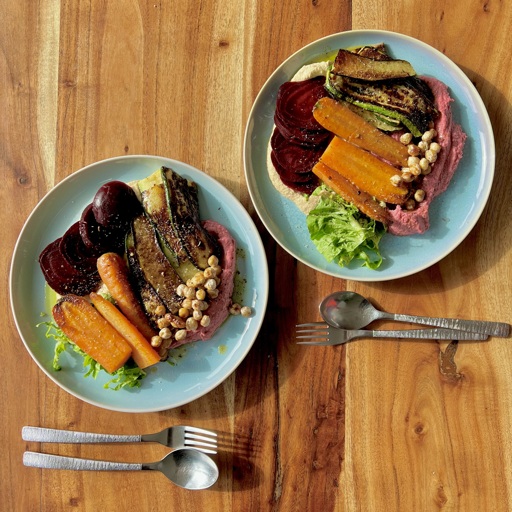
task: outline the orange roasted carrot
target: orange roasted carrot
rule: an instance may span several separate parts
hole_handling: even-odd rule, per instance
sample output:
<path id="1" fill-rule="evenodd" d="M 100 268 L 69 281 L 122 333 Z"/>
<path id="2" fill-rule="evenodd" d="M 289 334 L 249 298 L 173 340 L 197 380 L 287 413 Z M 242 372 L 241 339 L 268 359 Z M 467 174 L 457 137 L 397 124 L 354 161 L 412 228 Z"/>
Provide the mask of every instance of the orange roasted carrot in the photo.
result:
<path id="1" fill-rule="evenodd" d="M 71 341 L 101 365 L 107 372 L 112 373 L 124 365 L 131 355 L 132 351 L 129 344 L 124 339 L 85 298 L 74 295 L 65 295 L 54 306 L 52 311 L 55 322 Z"/>
<path id="2" fill-rule="evenodd" d="M 321 181 L 344 199 L 353 204 L 363 213 L 369 217 L 385 224 L 388 220 L 387 209 L 366 192 L 361 191 L 350 182 L 338 173 L 319 161 L 312 169 L 313 173 L 320 178 Z"/>
<path id="3" fill-rule="evenodd" d="M 402 204 L 407 200 L 408 190 L 404 184 L 394 185 L 390 179 L 401 172 L 391 165 L 386 163 L 370 153 L 346 141 L 338 136 L 334 136 L 319 160 L 343 176 L 360 190 L 366 192 L 380 201 L 395 204 Z"/>
<path id="4" fill-rule="evenodd" d="M 122 312 L 130 321 L 143 335 L 148 340 L 156 334 L 150 323 L 133 289 L 130 279 L 130 275 L 128 267 L 123 258 L 115 252 L 108 252 L 100 256 L 97 261 L 97 266 L 100 277 L 106 286 Z"/>
<path id="5" fill-rule="evenodd" d="M 313 114 L 315 118 L 323 127 L 351 143 L 369 151 L 380 157 L 385 159 L 394 165 L 401 167 L 406 167 L 409 155 L 406 146 L 385 133 L 376 128 L 350 109 L 349 107 L 329 97 L 324 97 L 319 100 L 314 107 Z"/>
<path id="6" fill-rule="evenodd" d="M 136 364 L 142 369 L 160 362 L 160 357 L 148 341 L 117 307 L 102 296 L 92 292 L 90 296 L 92 302 L 101 315 L 106 319 L 127 342 L 130 346 L 132 351 L 132 357 Z"/>

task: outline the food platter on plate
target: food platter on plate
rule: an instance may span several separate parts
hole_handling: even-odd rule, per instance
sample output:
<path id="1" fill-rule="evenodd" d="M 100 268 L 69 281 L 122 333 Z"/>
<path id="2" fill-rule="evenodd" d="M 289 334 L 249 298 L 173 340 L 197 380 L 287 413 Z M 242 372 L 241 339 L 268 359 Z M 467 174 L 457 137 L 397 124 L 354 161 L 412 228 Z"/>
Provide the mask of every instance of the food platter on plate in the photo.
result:
<path id="1" fill-rule="evenodd" d="M 20 335 L 30 355 L 48 377 L 69 393 L 91 404 L 107 409 L 128 412 L 145 412 L 165 410 L 186 404 L 204 395 L 224 381 L 240 364 L 250 349 L 258 334 L 264 317 L 268 296 L 268 272 L 265 252 L 258 232 L 250 216 L 236 198 L 221 184 L 204 173 L 182 162 L 157 156 L 136 155 L 107 159 L 90 165 L 72 174 L 51 190 L 37 205 L 27 220 L 19 236 L 13 255 L 10 274 L 10 293 L 13 315 Z M 191 343 L 177 349 L 167 362 L 160 363 L 149 369 L 141 387 L 114 391 L 103 387 L 109 376 L 103 371 L 96 379 L 85 378 L 81 356 L 67 352 L 61 355 L 62 371 L 55 371 L 52 367 L 55 343 L 45 337 L 45 327 L 35 327 L 42 319 L 41 314 L 49 312 L 51 305 L 47 297 L 47 286 L 38 264 L 39 255 L 46 245 L 61 235 L 80 214 L 102 184 L 112 180 L 128 182 L 145 178 L 161 166 L 169 167 L 198 185 L 201 218 L 214 220 L 226 227 L 237 242 L 237 271 L 241 278 L 239 283 L 235 282 L 235 295 L 237 300 L 253 309 L 252 317 L 230 316 L 209 341 Z"/>
<path id="2" fill-rule="evenodd" d="M 256 210 L 266 228 L 278 243 L 296 259 L 316 270 L 335 277 L 359 281 L 385 281 L 414 274 L 438 262 L 456 248 L 476 225 L 488 199 L 494 175 L 495 151 L 492 129 L 487 111 L 477 91 L 466 75 L 450 59 L 434 48 L 416 39 L 396 33 L 376 30 L 356 30 L 331 35 L 311 43 L 292 55 L 279 66 L 268 79 L 257 96 L 247 122 L 244 147 L 245 174 L 250 195 Z M 280 194 L 273 186 L 267 171 L 267 148 L 274 125 L 274 115 L 277 95 L 280 85 L 287 81 L 304 65 L 331 57 L 338 49 L 384 42 L 393 57 L 409 61 L 420 75 L 433 76 L 446 84 L 453 99 L 452 110 L 455 122 L 461 125 L 467 136 L 463 157 L 448 189 L 433 201 L 430 208 L 430 228 L 425 234 L 404 236 L 385 235 L 381 241 L 380 246 L 384 261 L 378 270 L 372 270 L 355 261 L 344 267 L 326 260 L 317 250 L 310 238 L 304 214 L 294 203 Z"/>

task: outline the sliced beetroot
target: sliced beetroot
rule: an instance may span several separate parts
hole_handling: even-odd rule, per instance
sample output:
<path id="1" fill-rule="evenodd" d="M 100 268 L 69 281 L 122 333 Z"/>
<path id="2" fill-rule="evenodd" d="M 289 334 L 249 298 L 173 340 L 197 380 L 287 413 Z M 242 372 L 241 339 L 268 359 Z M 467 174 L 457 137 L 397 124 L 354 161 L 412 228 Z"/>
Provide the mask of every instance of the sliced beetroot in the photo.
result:
<path id="1" fill-rule="evenodd" d="M 69 293 L 80 295 L 85 295 L 93 291 L 100 281 L 99 276 L 97 272 L 85 273 L 81 273 L 70 264 L 64 256 L 60 249 L 62 238 L 59 238 L 49 244 L 41 253 L 39 257 L 39 264 L 46 281 L 50 287 L 58 293 L 62 295 Z"/>
<path id="2" fill-rule="evenodd" d="M 319 180 L 314 174 L 313 177 L 310 181 L 302 183 L 292 182 L 285 179 L 281 179 L 284 185 L 295 191 L 299 193 L 310 195 L 319 185 Z"/>
<path id="3" fill-rule="evenodd" d="M 283 182 L 290 183 L 304 183 L 311 182 L 315 176 L 312 172 L 295 173 L 289 168 L 282 166 L 278 161 L 275 155 L 275 151 L 272 151 L 270 156 L 275 169 Z"/>
<path id="4" fill-rule="evenodd" d="M 315 146 L 323 143 L 326 139 L 330 137 L 330 133 L 326 130 L 307 130 L 291 125 L 286 124 L 276 117 L 273 118 L 276 126 L 284 137 L 294 143 L 307 146 Z"/>
<path id="5" fill-rule="evenodd" d="M 96 254 L 112 251 L 117 252 L 121 252 L 124 245 L 124 240 L 125 230 L 118 227 L 111 228 L 102 226 L 96 221 L 93 210 L 93 206 L 91 202 L 84 210 L 79 221 L 79 231 L 85 246 Z"/>
<path id="6" fill-rule="evenodd" d="M 271 146 L 273 150 L 273 154 L 275 159 L 280 166 L 286 169 L 289 173 L 298 174 L 310 173 L 313 167 L 319 160 L 326 146 L 325 144 L 319 145 L 312 147 L 301 146 L 293 143 L 283 137 L 278 130 L 274 132 L 278 132 L 271 137 Z"/>
<path id="7" fill-rule="evenodd" d="M 283 124 L 289 127 L 293 127 L 305 130 L 311 130 L 316 131 L 323 130 L 322 126 L 317 122 L 313 115 L 313 108 L 319 99 L 328 95 L 325 86 L 325 77 L 319 76 L 307 80 L 294 82 L 284 82 L 279 89 L 276 101 L 276 106 L 275 117 Z"/>
<path id="8" fill-rule="evenodd" d="M 96 264 L 98 252 L 87 247 L 84 243 L 80 233 L 79 222 L 78 220 L 68 229 L 62 237 L 60 243 L 60 250 L 67 261 L 80 273 L 90 273 L 96 270 Z"/>

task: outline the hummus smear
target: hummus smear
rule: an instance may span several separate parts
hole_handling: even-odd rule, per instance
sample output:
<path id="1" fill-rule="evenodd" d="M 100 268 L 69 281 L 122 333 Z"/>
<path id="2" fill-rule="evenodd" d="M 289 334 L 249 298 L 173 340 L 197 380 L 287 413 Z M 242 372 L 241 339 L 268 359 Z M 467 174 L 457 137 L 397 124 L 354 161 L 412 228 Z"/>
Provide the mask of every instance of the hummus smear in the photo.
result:
<path id="1" fill-rule="evenodd" d="M 215 332 L 227 318 L 231 314 L 229 310 L 233 293 L 236 268 L 236 242 L 229 232 L 223 225 L 211 220 L 206 220 L 203 224 L 208 231 L 216 237 L 222 249 L 222 266 L 221 281 L 218 288 L 219 294 L 215 300 L 213 300 L 207 311 L 210 318 L 210 324 L 205 327 L 200 327 L 195 331 L 191 332 L 184 340 L 173 343 L 170 348 L 175 348 L 183 344 L 198 341 L 207 341 L 213 336 Z"/>
<path id="2" fill-rule="evenodd" d="M 439 113 L 434 127 L 437 132 L 437 141 L 441 147 L 438 158 L 432 168 L 432 172 L 423 178 L 422 188 L 425 192 L 425 199 L 412 211 L 408 211 L 399 207 L 389 212 L 390 221 L 388 225 L 388 232 L 395 235 L 402 235 L 421 234 L 429 229 L 429 207 L 433 199 L 445 191 L 450 183 L 462 157 L 466 136 L 461 127 L 453 121 L 450 105 L 453 100 L 450 96 L 446 85 L 437 79 L 429 77 L 421 77 L 428 84 L 434 95 L 436 108 Z"/>
<path id="3" fill-rule="evenodd" d="M 423 233 L 429 229 L 429 207 L 433 199 L 445 191 L 450 183 L 462 157 L 466 136 L 461 127 L 454 122 L 450 106 L 453 100 L 450 96 L 447 86 L 436 78 L 421 76 L 422 80 L 430 87 L 435 98 L 435 106 L 439 113 L 434 126 L 437 133 L 436 141 L 440 144 L 441 148 L 437 159 L 432 168 L 432 172 L 424 177 L 421 188 L 425 191 L 425 199 L 413 210 L 407 210 L 399 206 L 389 212 L 388 232 L 394 235 L 403 236 Z M 310 196 L 294 191 L 283 183 L 271 160 L 271 146 L 269 141 L 267 156 L 267 169 L 269 177 L 274 187 L 284 196 L 293 201 L 306 215 L 315 208 L 319 200 L 319 196 Z M 292 77 L 291 81 L 302 81 L 318 76 L 325 76 L 330 66 L 330 62 L 319 62 L 304 66 Z"/>

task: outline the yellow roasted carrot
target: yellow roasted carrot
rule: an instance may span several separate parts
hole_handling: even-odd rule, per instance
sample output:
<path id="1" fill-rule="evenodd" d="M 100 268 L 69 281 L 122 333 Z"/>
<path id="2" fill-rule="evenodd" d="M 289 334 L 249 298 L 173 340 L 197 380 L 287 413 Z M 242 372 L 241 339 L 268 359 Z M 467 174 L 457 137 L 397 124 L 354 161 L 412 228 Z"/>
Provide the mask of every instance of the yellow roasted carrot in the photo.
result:
<path id="1" fill-rule="evenodd" d="M 124 365 L 131 355 L 132 351 L 129 345 L 126 341 L 85 298 L 74 295 L 65 295 L 54 306 L 52 311 L 55 322 L 71 341 L 101 365 L 107 372 L 112 373 Z"/>
<path id="2" fill-rule="evenodd" d="M 100 277 L 108 289 L 120 309 L 123 313 L 130 321 L 143 335 L 148 340 L 157 333 L 151 326 L 147 317 L 134 291 L 130 281 L 130 275 L 128 267 L 124 260 L 119 254 L 113 252 L 109 252 L 101 255 L 97 260 L 97 266 Z"/>
<path id="3" fill-rule="evenodd" d="M 407 200 L 408 190 L 404 184 L 394 185 L 390 179 L 400 172 L 391 165 L 384 162 L 370 153 L 346 141 L 336 135 L 331 141 L 319 160 L 343 176 L 360 190 L 366 192 L 380 201 L 395 204 L 402 204 Z"/>
<path id="4" fill-rule="evenodd" d="M 132 352 L 132 357 L 139 368 L 143 369 L 159 362 L 160 358 L 149 342 L 116 306 L 100 295 L 92 291 L 90 297 L 91 301 L 99 312 L 116 330 L 126 341 L 130 345 Z"/>
<path id="5" fill-rule="evenodd" d="M 312 171 L 321 181 L 344 199 L 352 204 L 369 217 L 382 223 L 386 223 L 388 219 L 387 213 L 387 209 L 366 192 L 361 191 L 345 178 L 335 171 L 320 161 L 313 167 Z"/>
<path id="6" fill-rule="evenodd" d="M 407 147 L 390 136 L 376 128 L 350 109 L 349 107 L 329 97 L 324 97 L 319 100 L 314 107 L 313 114 L 315 118 L 322 126 L 336 135 L 360 147 L 369 151 L 395 165 L 401 167 L 407 166 L 407 161 L 409 156 Z"/>

